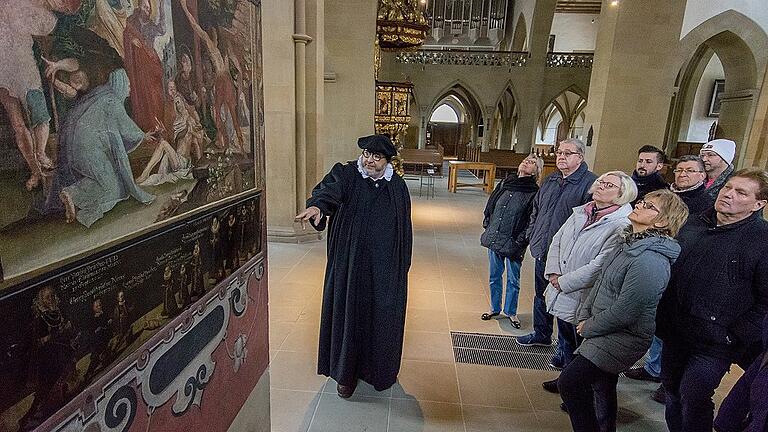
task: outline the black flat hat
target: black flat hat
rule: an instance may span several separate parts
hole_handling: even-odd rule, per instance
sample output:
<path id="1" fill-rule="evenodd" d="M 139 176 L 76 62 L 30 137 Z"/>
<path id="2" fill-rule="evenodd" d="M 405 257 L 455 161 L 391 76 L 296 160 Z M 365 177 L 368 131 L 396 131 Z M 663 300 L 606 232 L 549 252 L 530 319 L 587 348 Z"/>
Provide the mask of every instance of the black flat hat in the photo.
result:
<path id="1" fill-rule="evenodd" d="M 397 154 L 397 150 L 388 136 L 384 135 L 371 135 L 369 136 L 358 138 L 358 146 L 362 149 L 370 151 L 370 152 L 379 153 L 389 159 Z"/>

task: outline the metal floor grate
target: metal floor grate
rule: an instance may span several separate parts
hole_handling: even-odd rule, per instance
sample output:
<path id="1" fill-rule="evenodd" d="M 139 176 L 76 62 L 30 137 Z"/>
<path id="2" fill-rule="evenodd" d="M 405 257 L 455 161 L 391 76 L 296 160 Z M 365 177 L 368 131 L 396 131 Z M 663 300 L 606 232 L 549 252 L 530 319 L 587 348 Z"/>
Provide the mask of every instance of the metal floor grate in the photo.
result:
<path id="1" fill-rule="evenodd" d="M 534 346 L 522 346 L 516 343 L 515 336 L 459 332 L 451 332 L 452 343 L 455 361 L 459 363 L 507 367 L 549 371 L 557 371 L 548 364 L 556 351 L 557 344 L 555 340 L 550 347 Z M 638 360 L 634 367 L 641 367 L 644 363 L 645 358 Z"/>
<path id="2" fill-rule="evenodd" d="M 551 346 L 547 347 L 535 346 L 526 347 L 517 344 L 514 336 L 475 333 L 451 332 L 455 361 L 460 363 L 497 366 L 552 371 L 557 370 L 549 365 L 549 361 L 555 353 L 556 347 L 556 342 Z"/>

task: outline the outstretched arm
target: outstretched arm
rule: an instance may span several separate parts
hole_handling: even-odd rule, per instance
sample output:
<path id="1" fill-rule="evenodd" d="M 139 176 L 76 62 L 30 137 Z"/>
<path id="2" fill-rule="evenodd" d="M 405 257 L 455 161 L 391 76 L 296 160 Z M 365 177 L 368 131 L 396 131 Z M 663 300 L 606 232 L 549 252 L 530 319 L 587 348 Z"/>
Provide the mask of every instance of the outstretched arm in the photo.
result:
<path id="1" fill-rule="evenodd" d="M 209 54 L 213 55 L 218 52 L 218 48 L 214 42 L 206 32 L 202 28 L 194 17 L 189 10 L 187 3 L 187 0 L 178 0 L 189 22 L 191 27 L 194 32 L 205 44 Z"/>

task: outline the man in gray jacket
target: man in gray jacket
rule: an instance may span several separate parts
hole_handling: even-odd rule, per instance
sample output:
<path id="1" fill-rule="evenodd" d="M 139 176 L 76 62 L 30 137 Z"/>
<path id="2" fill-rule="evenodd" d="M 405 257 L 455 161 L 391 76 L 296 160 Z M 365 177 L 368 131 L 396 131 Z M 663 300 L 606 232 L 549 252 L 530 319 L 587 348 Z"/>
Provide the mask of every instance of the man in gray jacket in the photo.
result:
<path id="1" fill-rule="evenodd" d="M 548 281 L 545 276 L 546 258 L 550 243 L 555 234 L 571 214 L 573 208 L 584 204 L 591 200 L 589 190 L 597 176 L 589 170 L 584 160 L 585 146 L 581 140 L 573 138 L 560 142 L 556 152 L 556 163 L 558 170 L 544 179 L 540 188 L 534 199 L 533 208 L 527 234 L 532 255 L 535 259 L 535 297 L 533 303 L 534 332 L 517 338 L 517 343 L 524 346 L 537 345 L 547 346 L 551 344 L 551 338 L 553 330 L 553 316 L 548 314 L 544 294 Z"/>

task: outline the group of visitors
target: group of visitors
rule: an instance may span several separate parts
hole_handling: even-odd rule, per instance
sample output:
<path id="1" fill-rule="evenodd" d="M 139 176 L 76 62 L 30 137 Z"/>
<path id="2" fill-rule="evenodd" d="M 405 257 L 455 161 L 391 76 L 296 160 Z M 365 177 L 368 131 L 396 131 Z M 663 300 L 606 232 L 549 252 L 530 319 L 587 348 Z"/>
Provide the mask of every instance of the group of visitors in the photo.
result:
<path id="1" fill-rule="evenodd" d="M 576 138 L 560 142 L 556 152 L 556 171 L 536 184 L 543 165 L 537 156 L 529 156 L 514 173 L 503 180 L 493 192 L 485 208 L 481 244 L 489 249 L 491 309 L 480 317 L 485 321 L 504 314 L 515 328 L 522 327 L 516 313 L 521 263 L 528 244 L 535 262 L 535 296 L 533 302 L 533 333 L 515 338 L 521 346 L 551 346 L 555 319 L 559 343 L 549 365 L 562 371 L 558 379 L 542 383 L 545 390 L 560 394 L 574 431 L 610 431 L 616 428 L 617 399 L 616 388 L 620 372 L 631 378 L 663 383 L 652 397 L 666 404 L 665 418 L 670 431 L 712 431 L 713 423 L 718 431 L 764 431 L 768 425 L 768 356 L 766 350 L 768 327 L 768 224 L 761 215 L 768 200 L 768 171 L 753 168 L 734 171 L 735 142 L 719 138 L 705 144 L 699 154 L 682 156 L 674 168 L 674 183 L 668 186 L 661 174 L 665 160 L 664 152 L 653 146 L 641 147 L 633 176 L 613 170 L 596 177 L 584 163 L 585 145 Z M 731 391 L 714 420 L 713 393 L 734 362 L 747 371 Z M 647 361 L 643 368 L 631 367 L 647 353 Z M 506 295 L 502 308 L 504 266 L 506 270 Z"/>
<path id="2" fill-rule="evenodd" d="M 768 200 L 768 171 L 753 168 L 734 171 L 735 143 L 721 138 L 705 144 L 699 155 L 683 156 L 674 168 L 674 183 L 668 186 L 661 175 L 666 157 L 656 146 L 640 147 L 635 171 L 630 175 L 617 170 L 595 176 L 584 161 L 586 148 L 579 139 L 566 139 L 556 147 L 556 172 L 540 180 L 544 163 L 534 154 L 524 159 L 515 173 L 501 181 L 492 193 L 485 208 L 481 244 L 489 249 L 491 305 L 481 319 L 507 319 L 513 328 L 522 328 L 517 313 L 521 262 L 528 246 L 535 261 L 535 295 L 533 303 L 533 333 L 516 338 L 518 344 L 551 346 L 555 318 L 558 326 L 558 345 L 550 365 L 562 371 L 558 379 L 542 383 L 546 390 L 560 393 L 574 431 L 612 431 L 616 429 L 618 377 L 624 371 L 629 378 L 661 381 L 669 431 L 723 431 L 764 431 L 768 417 L 768 317 L 768 224 L 761 215 Z M 304 226 L 307 221 L 317 230 L 328 228 L 328 256 L 321 314 L 318 372 L 336 380 L 339 397 L 351 398 L 360 379 L 381 391 L 395 384 L 400 367 L 412 242 L 410 199 L 406 184 L 391 163 L 398 152 L 388 137 L 376 134 L 357 141 L 362 151 L 357 160 L 335 166 L 313 190 L 305 209 L 295 219 Z M 722 405 L 715 420 L 712 397 L 721 380 L 734 362 L 746 371 Z M 647 354 L 644 368 L 630 369 Z"/>

